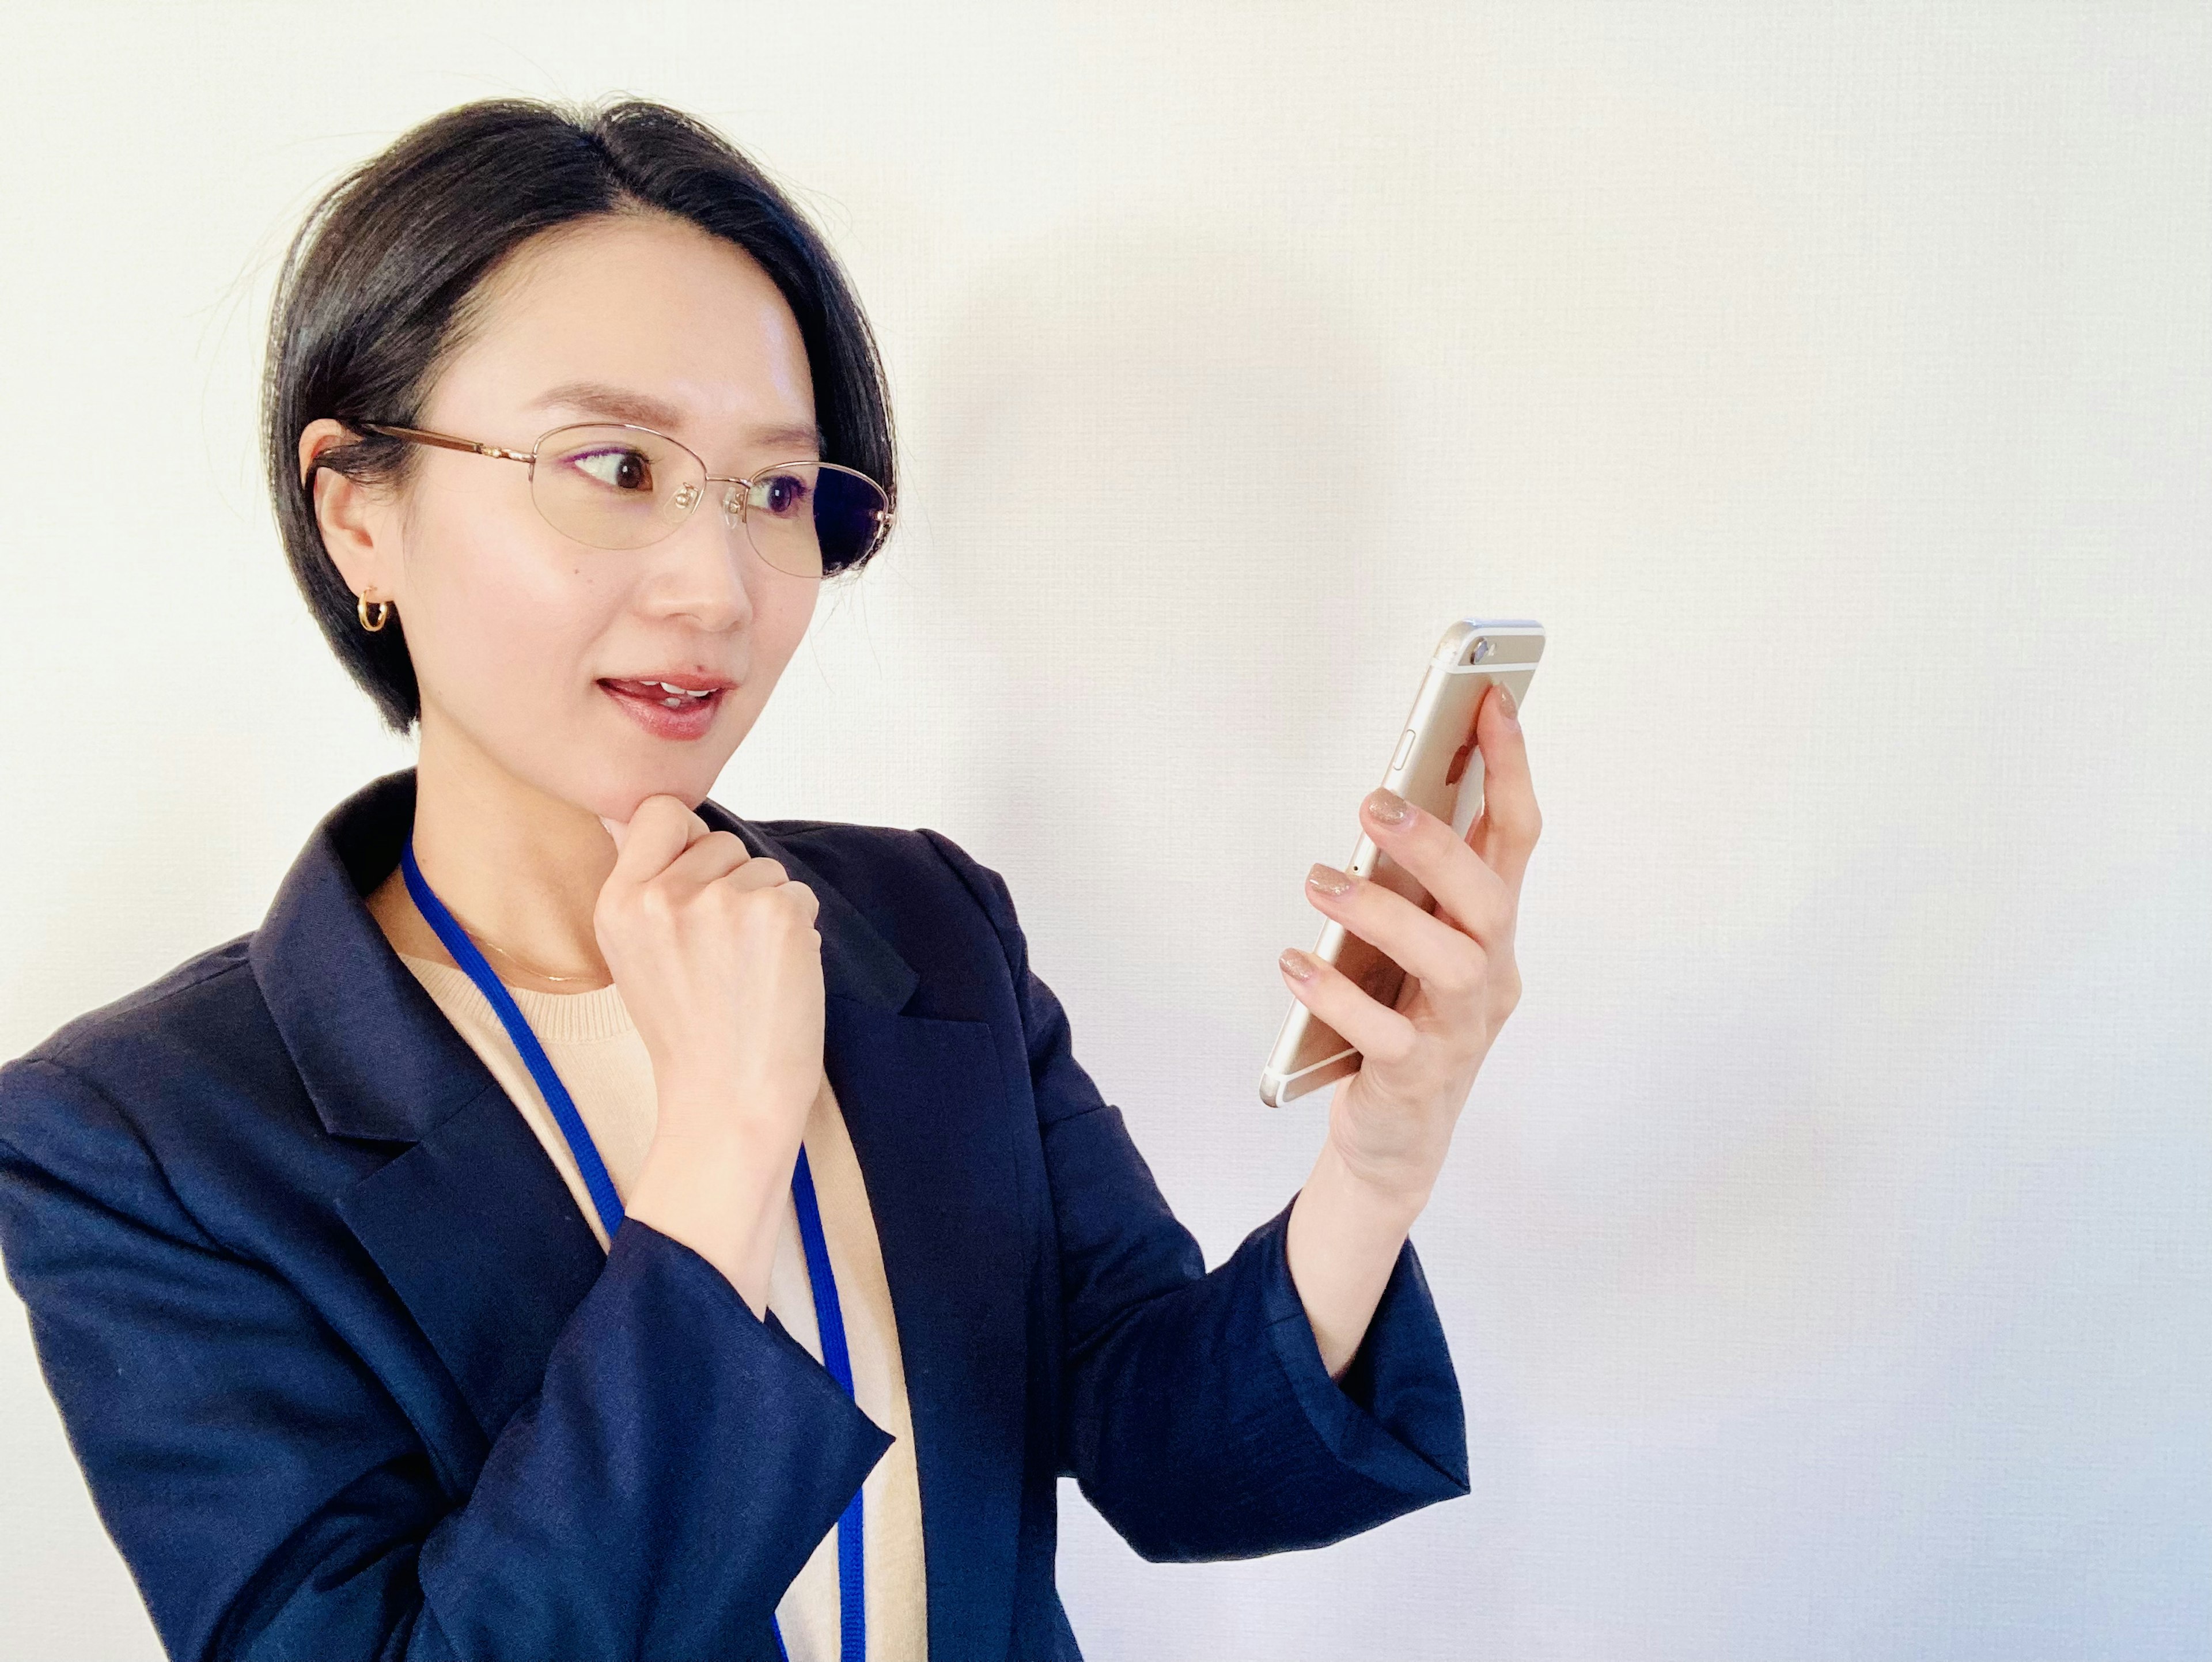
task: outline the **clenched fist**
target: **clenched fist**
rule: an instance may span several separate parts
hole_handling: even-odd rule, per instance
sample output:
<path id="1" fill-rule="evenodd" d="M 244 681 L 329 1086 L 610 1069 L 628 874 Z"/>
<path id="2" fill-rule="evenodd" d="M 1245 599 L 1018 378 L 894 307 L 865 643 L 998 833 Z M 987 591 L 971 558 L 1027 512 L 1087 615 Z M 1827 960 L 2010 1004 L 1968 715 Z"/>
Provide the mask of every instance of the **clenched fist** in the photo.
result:
<path id="1" fill-rule="evenodd" d="M 688 1243 L 725 1269 L 757 1312 L 762 1307 L 780 1205 L 822 1077 L 825 1001 L 816 895 L 772 859 L 753 856 L 735 834 L 711 829 L 677 796 L 661 794 L 641 801 L 627 825 L 604 819 L 618 854 L 593 910 L 597 941 L 653 1062 L 660 1119 L 629 1212 Z"/>

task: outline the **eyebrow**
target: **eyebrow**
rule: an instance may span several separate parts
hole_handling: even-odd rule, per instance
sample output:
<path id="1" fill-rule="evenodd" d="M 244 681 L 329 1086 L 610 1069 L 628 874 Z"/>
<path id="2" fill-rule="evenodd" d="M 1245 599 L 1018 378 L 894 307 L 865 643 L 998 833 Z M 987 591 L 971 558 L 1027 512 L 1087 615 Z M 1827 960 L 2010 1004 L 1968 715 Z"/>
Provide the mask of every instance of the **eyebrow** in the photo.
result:
<path id="1" fill-rule="evenodd" d="M 531 409 L 565 408 L 618 422 L 636 423 L 672 433 L 683 423 L 683 412 L 673 405 L 649 394 L 595 381 L 580 380 L 556 385 L 532 403 Z M 794 424 L 754 430 L 752 441 L 762 447 L 800 446 L 818 455 L 824 446 L 818 425 Z"/>

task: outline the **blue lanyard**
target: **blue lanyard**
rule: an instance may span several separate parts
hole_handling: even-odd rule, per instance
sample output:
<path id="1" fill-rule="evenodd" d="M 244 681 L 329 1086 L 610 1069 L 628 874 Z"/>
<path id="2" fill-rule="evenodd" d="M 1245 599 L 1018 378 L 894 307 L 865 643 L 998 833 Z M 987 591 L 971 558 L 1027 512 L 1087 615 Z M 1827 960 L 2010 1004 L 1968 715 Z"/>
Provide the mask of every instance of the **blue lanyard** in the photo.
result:
<path id="1" fill-rule="evenodd" d="M 570 1097 L 510 993 L 424 880 L 415 858 L 410 835 L 403 849 L 401 866 L 409 894 L 447 950 L 489 1001 L 512 1039 L 560 1126 L 611 1242 L 625 1216 L 622 1204 L 593 1141 Z M 802 1144 L 797 1156 L 792 1184 L 824 1366 L 849 1397 L 854 1391 L 843 1322 L 807 1156 Z M 836 1525 L 840 1596 L 840 1662 L 866 1662 L 862 1495 L 856 1490 Z M 787 1656 L 779 1626 L 773 1619 L 779 1653 Z"/>

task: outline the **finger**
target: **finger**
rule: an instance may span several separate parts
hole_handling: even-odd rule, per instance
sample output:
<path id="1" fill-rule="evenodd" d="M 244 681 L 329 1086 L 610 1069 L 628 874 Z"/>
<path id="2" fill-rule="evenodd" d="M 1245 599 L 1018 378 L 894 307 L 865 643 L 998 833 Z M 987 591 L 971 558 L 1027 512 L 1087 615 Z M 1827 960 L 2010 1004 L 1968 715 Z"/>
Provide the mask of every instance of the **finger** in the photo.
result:
<path id="1" fill-rule="evenodd" d="M 631 815 L 610 883 L 636 886 L 659 874 L 692 843 L 708 835 L 710 828 L 677 796 L 665 793 L 646 798 Z"/>
<path id="2" fill-rule="evenodd" d="M 1400 1061 L 1410 1053 L 1419 1035 L 1408 1017 L 1385 1007 L 1336 968 L 1297 948 L 1289 948 L 1281 954 L 1278 965 L 1291 994 L 1365 1057 L 1382 1063 Z M 1309 971 L 1309 978 L 1301 980 L 1293 971 L 1292 965 Z"/>
<path id="3" fill-rule="evenodd" d="M 1512 924 L 1514 901 L 1510 887 L 1468 843 L 1455 833 L 1449 822 L 1380 787 L 1361 801 L 1363 827 L 1375 844 L 1418 880 L 1433 900 L 1447 927 L 1456 926 L 1493 952 L 1507 943 Z M 1395 824 L 1378 816 L 1377 809 L 1402 812 Z"/>
<path id="4" fill-rule="evenodd" d="M 1500 683 L 1493 683 L 1478 712 L 1477 739 L 1485 764 L 1484 805 L 1467 841 L 1516 896 L 1542 826 L 1533 785 L 1525 740 L 1510 692 Z"/>
<path id="5" fill-rule="evenodd" d="M 811 928 L 817 923 L 819 912 L 819 897 L 810 886 L 795 880 L 788 880 L 781 886 L 781 890 L 800 911 Z"/>
<path id="6" fill-rule="evenodd" d="M 615 820 L 603 815 L 599 817 L 602 825 L 606 830 L 615 844 L 619 856 L 628 831 L 627 822 Z"/>
<path id="7" fill-rule="evenodd" d="M 1451 922 L 1425 910 L 1387 886 L 1316 862 L 1310 874 L 1305 892 L 1310 902 L 1361 940 L 1382 952 L 1416 979 L 1441 1008 L 1472 1001 L 1483 988 L 1489 957 L 1483 942 Z M 1471 864 L 1480 865 L 1469 849 L 1459 845 L 1458 853 Z"/>
<path id="8" fill-rule="evenodd" d="M 691 842 L 659 875 L 659 882 L 688 889 L 715 882 L 753 861 L 750 851 L 735 833 L 726 831 L 712 831 Z M 755 886 L 764 880 L 761 877 L 755 878 Z"/>
<path id="9" fill-rule="evenodd" d="M 771 858 L 754 856 L 737 867 L 719 880 L 726 886 L 746 890 L 781 886 L 791 881 L 787 870 L 780 862 Z"/>

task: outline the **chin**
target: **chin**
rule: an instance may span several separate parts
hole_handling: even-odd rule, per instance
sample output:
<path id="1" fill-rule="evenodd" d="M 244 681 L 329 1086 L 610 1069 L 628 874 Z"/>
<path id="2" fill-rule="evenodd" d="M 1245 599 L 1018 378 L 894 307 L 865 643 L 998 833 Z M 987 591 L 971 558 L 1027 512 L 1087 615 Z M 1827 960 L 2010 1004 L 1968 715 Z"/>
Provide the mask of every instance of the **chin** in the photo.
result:
<path id="1" fill-rule="evenodd" d="M 441 774 L 471 779 L 471 794 L 511 800 L 520 791 L 618 822 L 628 822 L 641 802 L 655 794 L 673 794 L 694 810 L 710 792 L 741 736 L 714 730 L 686 740 L 671 742 L 623 724 L 610 730 L 593 711 L 576 723 L 556 721 L 518 726 L 514 709 L 498 712 L 507 720 L 477 726 L 461 722 L 428 707 L 427 700 L 420 764 L 427 761 Z"/>
<path id="2" fill-rule="evenodd" d="M 719 749 L 711 756 L 702 754 L 647 762 L 636 758 L 610 758 L 607 767 L 595 770 L 590 780 L 579 780 L 574 793 L 562 793 L 594 814 L 626 823 L 643 801 L 658 794 L 674 795 L 693 810 L 709 794 L 731 752 Z"/>

